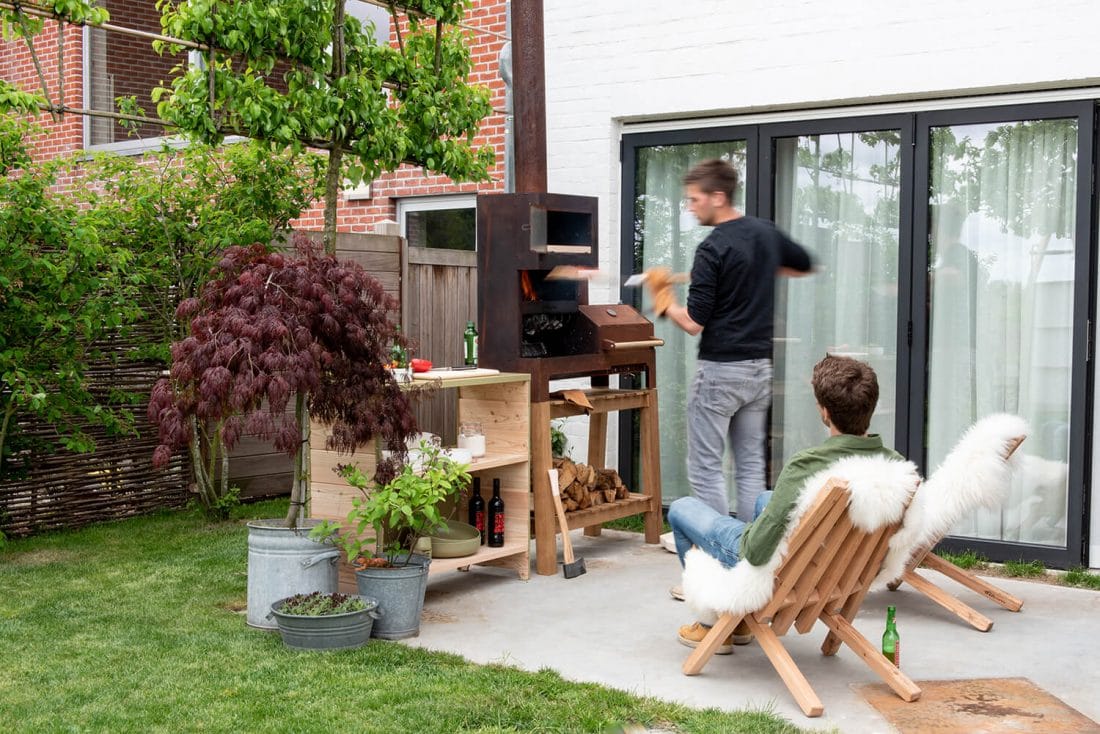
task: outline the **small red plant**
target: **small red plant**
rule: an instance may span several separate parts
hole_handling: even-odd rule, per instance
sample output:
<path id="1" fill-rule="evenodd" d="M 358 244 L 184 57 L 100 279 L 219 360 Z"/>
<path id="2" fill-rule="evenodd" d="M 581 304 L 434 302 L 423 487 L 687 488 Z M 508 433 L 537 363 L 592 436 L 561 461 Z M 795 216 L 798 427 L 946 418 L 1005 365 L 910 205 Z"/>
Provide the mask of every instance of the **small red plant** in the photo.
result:
<path id="1" fill-rule="evenodd" d="M 227 452 L 246 434 L 258 435 L 296 460 L 287 527 L 295 525 L 308 494 L 310 417 L 331 427 L 328 448 L 348 452 L 376 437 L 399 452 L 417 428 L 410 400 L 387 369 L 391 344 L 403 341 L 388 317 L 398 304 L 363 267 L 322 254 L 307 238 L 298 235 L 295 256 L 271 251 L 259 244 L 228 249 L 198 297 L 181 302 L 176 317 L 190 321 L 190 336 L 173 344 L 170 376 L 155 383 L 148 409 L 149 419 L 158 426 L 160 443 L 154 453 L 154 464 L 162 468 L 175 450 L 189 445 L 199 492 L 227 490 Z M 374 479 L 384 484 L 395 475 L 399 461 L 380 462 Z M 294 411 L 287 409 L 294 397 Z"/>

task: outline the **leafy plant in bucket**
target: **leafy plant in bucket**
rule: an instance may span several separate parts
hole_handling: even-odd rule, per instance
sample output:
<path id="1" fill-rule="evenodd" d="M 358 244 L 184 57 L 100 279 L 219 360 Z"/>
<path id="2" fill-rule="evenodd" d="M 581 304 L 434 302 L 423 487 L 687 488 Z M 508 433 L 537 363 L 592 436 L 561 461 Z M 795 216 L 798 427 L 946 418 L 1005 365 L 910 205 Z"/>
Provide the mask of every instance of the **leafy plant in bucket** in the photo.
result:
<path id="1" fill-rule="evenodd" d="M 287 598 L 279 611 L 285 614 L 304 616 L 326 616 L 365 610 L 366 606 L 358 596 L 352 596 L 336 592 L 323 594 L 319 592 L 313 592 L 306 594 L 298 594 Z"/>
<path id="2" fill-rule="evenodd" d="M 310 532 L 313 538 L 331 537 L 344 551 L 349 562 L 359 567 L 407 565 L 420 538 L 430 534 L 444 524 L 442 509 L 447 500 L 459 495 L 470 483 L 469 466 L 452 460 L 442 449 L 427 442 L 421 442 L 418 454 L 410 452 L 410 459 L 392 479 L 381 485 L 368 477 L 355 465 L 344 465 L 339 468 L 340 475 L 361 494 L 354 498 L 346 520 L 347 530 L 339 523 L 323 522 Z M 369 546 L 378 544 L 379 537 L 384 539 L 382 556 L 375 557 L 369 554 Z"/>

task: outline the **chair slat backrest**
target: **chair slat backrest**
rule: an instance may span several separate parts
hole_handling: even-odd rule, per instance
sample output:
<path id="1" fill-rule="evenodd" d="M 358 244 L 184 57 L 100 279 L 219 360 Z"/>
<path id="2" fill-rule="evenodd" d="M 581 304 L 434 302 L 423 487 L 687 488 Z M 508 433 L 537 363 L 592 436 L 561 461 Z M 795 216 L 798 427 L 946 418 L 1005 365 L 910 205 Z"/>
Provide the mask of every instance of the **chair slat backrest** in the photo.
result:
<path id="1" fill-rule="evenodd" d="M 830 479 L 819 493 L 817 498 L 804 515 L 788 540 L 787 553 L 776 572 L 776 581 L 772 599 L 755 617 L 764 623 L 770 621 L 782 606 L 790 606 L 791 600 L 790 595 L 805 569 L 809 566 L 828 533 L 840 517 L 846 515 L 847 491 L 846 484 L 840 480 Z"/>

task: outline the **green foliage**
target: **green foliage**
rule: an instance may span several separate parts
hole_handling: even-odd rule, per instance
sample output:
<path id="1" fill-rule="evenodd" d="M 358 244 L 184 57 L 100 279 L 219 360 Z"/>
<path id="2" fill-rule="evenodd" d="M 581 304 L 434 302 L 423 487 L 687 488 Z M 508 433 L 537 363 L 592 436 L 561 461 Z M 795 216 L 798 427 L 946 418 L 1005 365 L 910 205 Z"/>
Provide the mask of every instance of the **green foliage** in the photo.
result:
<path id="1" fill-rule="evenodd" d="M 286 614 L 304 616 L 323 616 L 341 614 L 364 610 L 366 606 L 361 598 L 334 592 L 325 594 L 318 592 L 313 592 L 306 594 L 296 594 L 286 599 L 279 611 Z"/>
<path id="2" fill-rule="evenodd" d="M 949 562 L 963 569 L 973 569 L 980 570 L 988 566 L 988 560 L 971 549 L 968 549 L 958 555 L 947 551 L 937 551 L 937 555 L 943 558 Z"/>
<path id="3" fill-rule="evenodd" d="M 458 495 L 471 483 L 467 465 L 453 461 L 437 447 L 422 441 L 418 457 L 405 464 L 394 478 L 382 486 L 377 486 L 353 464 L 340 467 L 340 475 L 352 486 L 359 490 L 361 496 L 354 498 L 347 519 L 348 533 L 335 535 L 333 539 L 345 552 L 349 562 L 355 562 L 380 536 L 386 538 L 385 552 L 390 562 L 397 563 L 399 554 L 406 553 L 401 565 L 407 563 L 419 539 L 431 533 L 445 523 L 439 506 L 447 500 Z M 315 538 L 325 537 L 339 529 L 339 525 L 326 522 L 310 533 Z"/>
<path id="4" fill-rule="evenodd" d="M 564 421 L 560 421 L 551 424 L 550 432 L 551 436 L 551 446 L 552 456 L 557 457 L 565 457 L 569 447 L 568 438 L 563 429 Z"/>
<path id="5" fill-rule="evenodd" d="M 1026 561 L 1022 560 L 1016 561 L 1007 561 L 1003 564 L 1003 568 L 1006 575 L 1012 577 L 1024 577 L 1024 578 L 1041 576 L 1045 574 L 1046 570 L 1042 562 L 1038 561 Z"/>
<path id="6" fill-rule="evenodd" d="M 1063 582 L 1068 585 L 1075 586 L 1097 590 L 1100 590 L 1100 575 L 1094 574 L 1084 567 L 1075 567 L 1067 571 L 1063 576 Z"/>
<path id="7" fill-rule="evenodd" d="M 0 705 L 8 734 L 72 731 L 121 732 L 186 731 L 393 734 L 397 732 L 598 732 L 614 721 L 632 721 L 651 729 L 689 734 L 753 732 L 772 734 L 800 731 L 774 714 L 698 709 L 600 685 L 567 680 L 552 670 L 526 671 L 504 664 L 479 665 L 455 655 L 377 639 L 361 649 L 308 656 L 286 649 L 278 637 L 247 628 L 239 611 L 245 600 L 247 580 L 242 565 L 248 530 L 242 522 L 210 523 L 180 511 L 12 541 L 0 557 L 0 648 L 9 650 L 0 679 Z M 286 513 L 286 500 L 243 505 L 240 518 L 272 518 Z M 529 590 L 525 583 L 500 579 L 522 593 Z"/>
<path id="8" fill-rule="evenodd" d="M 135 297 L 145 281 L 129 250 L 101 237 L 91 214 L 68 199 L 52 193 L 60 163 L 33 163 L 25 141 L 31 127 L 6 114 L 0 117 L 0 359 L 0 475 L 7 460 L 21 448 L 16 429 L 17 416 L 32 416 L 54 427 L 57 437 L 45 445 L 76 451 L 93 451 L 95 443 L 85 428 L 96 424 L 116 433 L 130 430 L 130 416 L 123 393 L 113 392 L 104 400 L 92 396 L 87 371 L 90 362 L 100 356 L 100 345 L 130 325 L 141 315 Z"/>
<path id="9" fill-rule="evenodd" d="M 472 62 L 462 33 L 411 15 L 396 45 L 375 42 L 374 29 L 344 15 L 343 4 L 320 0 L 250 0 L 231 2 L 157 0 L 166 36 L 214 46 L 205 56 L 205 69 L 180 62 L 169 85 L 153 92 L 159 116 L 205 142 L 217 145 L 225 135 L 241 135 L 298 151 L 311 147 L 330 151 L 326 185 L 326 250 L 333 252 L 337 198 L 342 180 L 370 180 L 407 162 L 459 180 L 485 180 L 494 157 L 491 147 L 474 148 L 472 140 L 482 119 L 491 112 L 488 89 L 467 84 Z M 410 4 L 418 11 L 452 24 L 462 16 L 465 0 L 424 0 Z M 163 53 L 178 50 L 170 44 L 154 44 Z"/>
<path id="10" fill-rule="evenodd" d="M 129 156 L 100 155 L 83 164 L 86 180 L 97 182 L 79 194 L 103 239 L 125 247 L 133 253 L 135 267 L 148 273 L 142 301 L 147 321 L 154 324 L 161 336 L 157 343 L 148 345 L 153 356 L 167 361 L 170 342 L 185 337 L 187 323 L 176 318 L 176 308 L 181 301 L 196 296 L 226 248 L 259 242 L 267 244 L 286 233 L 290 221 L 298 216 L 320 195 L 324 160 L 315 154 L 273 151 L 268 144 L 249 142 L 216 147 L 195 143 L 180 149 L 165 146 L 139 160 Z"/>

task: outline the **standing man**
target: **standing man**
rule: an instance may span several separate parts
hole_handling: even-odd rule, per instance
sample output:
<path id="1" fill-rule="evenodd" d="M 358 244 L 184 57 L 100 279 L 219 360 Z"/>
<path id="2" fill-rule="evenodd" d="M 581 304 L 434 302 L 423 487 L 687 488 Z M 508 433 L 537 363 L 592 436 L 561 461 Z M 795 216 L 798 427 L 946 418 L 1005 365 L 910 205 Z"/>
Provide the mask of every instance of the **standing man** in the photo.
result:
<path id="1" fill-rule="evenodd" d="M 732 448 L 736 471 L 738 518 L 751 521 L 757 497 L 765 490 L 765 451 L 771 390 L 775 284 L 777 275 L 803 276 L 811 273 L 812 261 L 806 250 L 778 230 L 771 222 L 742 214 L 732 204 L 739 183 L 737 171 L 726 161 L 714 159 L 696 164 L 683 178 L 688 207 L 702 225 L 715 227 L 695 251 L 686 308 L 675 303 L 667 268 L 651 268 L 647 280 L 657 314 L 668 318 L 690 335 L 700 335 L 696 372 L 688 401 L 688 478 L 695 497 L 725 517 L 730 512 L 722 464 L 727 440 Z"/>

